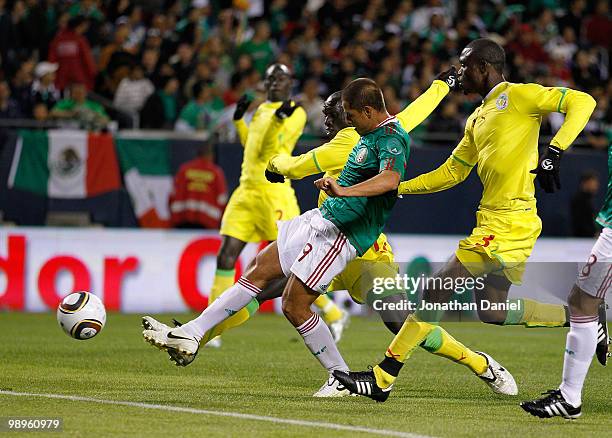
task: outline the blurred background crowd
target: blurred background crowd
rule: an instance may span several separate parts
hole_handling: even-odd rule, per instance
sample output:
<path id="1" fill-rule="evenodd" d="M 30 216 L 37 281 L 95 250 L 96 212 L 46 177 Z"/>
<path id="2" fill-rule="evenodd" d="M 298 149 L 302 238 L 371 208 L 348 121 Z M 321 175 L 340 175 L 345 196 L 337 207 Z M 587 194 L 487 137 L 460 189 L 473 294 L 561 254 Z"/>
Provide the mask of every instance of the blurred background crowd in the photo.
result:
<path id="1" fill-rule="evenodd" d="M 606 149 L 612 137 L 610 100 L 612 85 L 609 75 L 612 28 L 608 1 L 562 0 L 486 1 L 430 0 L 312 0 L 300 1 L 278 0 L 0 0 L 0 119 L 66 120 L 94 130 L 114 120 L 117 126 L 149 129 L 216 130 L 223 136 L 228 134 L 231 118 L 232 106 L 245 91 L 263 99 L 259 85 L 266 66 L 273 61 L 286 63 L 295 73 L 295 93 L 309 114 L 305 136 L 319 137 L 322 133 L 321 100 L 355 77 L 370 76 L 383 87 L 390 113 L 397 113 L 427 88 L 437 73 L 456 63 L 460 51 L 471 39 L 486 36 L 500 42 L 507 50 L 507 77 L 509 81 L 573 87 L 591 93 L 599 104 L 580 141 L 587 148 Z M 415 134 L 459 134 L 466 117 L 480 101 L 475 96 L 450 96 Z M 553 132 L 562 122 L 562 115 L 552 115 L 543 125 L 543 134 Z"/>

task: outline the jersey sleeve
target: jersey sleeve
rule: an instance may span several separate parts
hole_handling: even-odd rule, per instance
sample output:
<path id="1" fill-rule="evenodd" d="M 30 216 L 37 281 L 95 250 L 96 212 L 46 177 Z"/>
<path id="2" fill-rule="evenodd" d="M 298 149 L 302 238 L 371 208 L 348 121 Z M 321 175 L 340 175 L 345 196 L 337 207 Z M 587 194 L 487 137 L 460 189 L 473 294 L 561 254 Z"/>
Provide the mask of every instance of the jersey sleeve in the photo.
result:
<path id="1" fill-rule="evenodd" d="M 377 145 L 378 146 L 379 172 L 387 170 L 398 172 L 401 178 L 403 178 L 406 168 L 408 151 L 406 150 L 408 146 L 406 143 L 396 136 L 392 135 L 388 135 L 380 138 Z"/>
<path id="2" fill-rule="evenodd" d="M 546 87 L 536 84 L 517 84 L 511 90 L 512 101 L 519 111 L 529 115 L 543 115 L 552 112 L 565 113 L 565 120 L 553 138 L 550 144 L 563 150 L 567 149 L 583 129 L 588 121 L 596 105 L 595 100 L 587 93 L 563 87 Z"/>
<path id="3" fill-rule="evenodd" d="M 268 164 L 268 170 L 281 174 L 290 179 L 300 179 L 312 175 L 324 172 L 338 170 L 343 168 L 351 151 L 360 138 L 354 129 L 344 129 L 328 142 L 306 153 L 296 156 L 292 156 L 284 154 L 275 155 L 270 160 Z"/>
<path id="4" fill-rule="evenodd" d="M 400 112 L 396 116 L 402 127 L 408 132 L 412 131 L 415 127 L 422 123 L 435 109 L 444 97 L 448 94 L 450 90 L 447 84 L 443 81 L 435 80 L 430 87 L 413 102 Z"/>
<path id="5" fill-rule="evenodd" d="M 432 193 L 442 191 L 452 187 L 465 180 L 477 162 L 477 151 L 473 142 L 471 133 L 466 129 L 464 136 L 451 155 L 441 166 L 430 172 L 423 174 L 399 184 L 398 194 L 421 194 Z M 468 125 L 470 121 L 468 118 Z"/>
<path id="6" fill-rule="evenodd" d="M 248 136 L 248 126 L 244 120 L 245 119 L 240 119 L 238 120 L 234 120 L 233 122 L 237 132 L 241 145 L 244 147 L 246 144 Z"/>

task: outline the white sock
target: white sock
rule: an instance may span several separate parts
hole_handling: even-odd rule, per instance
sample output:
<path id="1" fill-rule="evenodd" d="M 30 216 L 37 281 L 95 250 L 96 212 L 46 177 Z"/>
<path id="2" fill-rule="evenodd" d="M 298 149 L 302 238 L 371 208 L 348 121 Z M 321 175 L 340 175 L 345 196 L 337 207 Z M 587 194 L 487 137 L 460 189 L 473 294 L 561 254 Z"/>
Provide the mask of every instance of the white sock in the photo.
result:
<path id="1" fill-rule="evenodd" d="M 562 383 L 559 388 L 564 398 L 573 406 L 577 407 L 581 405 L 581 395 L 583 384 L 596 349 L 597 339 L 598 317 L 595 316 L 591 317 L 570 317 L 570 330 L 567 335 L 566 346 L 564 358 L 563 377 Z M 595 319 L 592 321 L 587 321 L 590 319 Z"/>
<path id="2" fill-rule="evenodd" d="M 181 326 L 186 332 L 200 341 L 206 332 L 244 307 L 262 291 L 246 278 L 242 277 L 233 286 L 225 291 L 196 318 Z"/>
<path id="3" fill-rule="evenodd" d="M 349 369 L 337 348 L 332 336 L 327 326 L 321 319 L 318 314 L 314 313 L 310 318 L 296 329 L 303 338 L 306 345 L 311 352 L 319 361 L 323 367 L 327 369 L 330 374 L 335 370 L 348 371 Z"/>

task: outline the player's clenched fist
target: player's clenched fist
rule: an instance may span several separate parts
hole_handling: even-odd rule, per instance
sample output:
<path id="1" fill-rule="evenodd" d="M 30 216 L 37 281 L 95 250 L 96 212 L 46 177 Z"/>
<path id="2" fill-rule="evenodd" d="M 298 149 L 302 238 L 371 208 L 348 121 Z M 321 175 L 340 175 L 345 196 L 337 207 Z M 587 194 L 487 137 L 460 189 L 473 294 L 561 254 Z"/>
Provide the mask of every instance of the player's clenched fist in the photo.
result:
<path id="1" fill-rule="evenodd" d="M 537 168 L 532 170 L 531 173 L 536 174 L 536 178 L 546 193 L 554 193 L 556 189 L 561 189 L 560 178 L 559 174 L 561 157 L 562 155 L 562 150 L 554 146 L 549 146 L 545 153 L 541 157 Z"/>
<path id="2" fill-rule="evenodd" d="M 337 181 L 333 178 L 329 177 L 325 177 L 315 181 L 315 186 L 320 190 L 324 191 L 328 196 L 333 197 L 339 197 L 343 196 L 343 192 L 344 188 L 342 186 L 338 185 Z"/>
<path id="3" fill-rule="evenodd" d="M 268 181 L 272 183 L 283 183 L 285 180 L 284 176 L 275 172 L 273 172 L 269 170 L 265 170 L 265 176 Z"/>
<path id="4" fill-rule="evenodd" d="M 233 117 L 234 120 L 238 120 L 242 119 L 242 118 L 248 109 L 248 108 L 252 102 L 252 100 L 247 94 L 243 94 L 238 101 L 236 105 L 236 108 L 234 112 Z"/>
<path id="5" fill-rule="evenodd" d="M 455 66 L 451 66 L 451 68 L 437 75 L 436 78 L 438 80 L 444 81 L 449 87 L 452 92 L 457 86 L 457 72 Z"/>

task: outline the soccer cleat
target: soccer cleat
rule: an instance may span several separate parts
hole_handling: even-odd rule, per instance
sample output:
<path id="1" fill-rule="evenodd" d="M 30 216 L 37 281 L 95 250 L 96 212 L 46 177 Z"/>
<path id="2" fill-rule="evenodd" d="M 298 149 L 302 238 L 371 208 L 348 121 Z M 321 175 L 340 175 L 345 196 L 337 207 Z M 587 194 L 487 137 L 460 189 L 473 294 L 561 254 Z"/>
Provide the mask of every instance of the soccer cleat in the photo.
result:
<path id="1" fill-rule="evenodd" d="M 341 340 L 344 330 L 348 327 L 350 320 L 350 316 L 348 311 L 342 311 L 342 316 L 338 321 L 332 322 L 329 326 L 330 331 L 332 335 L 334 342 L 337 343 Z"/>
<path id="2" fill-rule="evenodd" d="M 484 357 L 487 361 L 487 369 L 484 373 L 477 376 L 489 386 L 493 392 L 506 395 L 518 395 L 518 387 L 513 377 L 508 370 L 503 367 L 488 354 L 481 352 L 475 352 Z"/>
<path id="3" fill-rule="evenodd" d="M 181 353 L 177 350 L 172 348 L 168 348 L 167 351 L 170 357 L 170 360 L 174 362 L 177 366 L 181 366 L 185 367 L 195 360 L 197 353 L 190 355 L 185 354 Z M 142 325 L 145 330 L 166 331 L 172 330 L 172 327 L 160 322 L 149 316 L 144 316 L 142 319 Z M 174 327 L 180 327 L 182 324 L 175 319 L 173 319 Z"/>
<path id="4" fill-rule="evenodd" d="M 531 401 L 525 401 L 519 404 L 524 410 L 534 416 L 541 418 L 549 418 L 557 416 L 560 416 L 567 419 L 575 419 L 581 416 L 581 406 L 575 407 L 568 403 L 564 398 L 559 389 L 550 390 L 542 394 L 547 394 L 545 397 Z"/>
<path id="5" fill-rule="evenodd" d="M 608 358 L 611 356 L 610 347 L 610 339 L 607 324 L 607 316 L 606 311 L 608 306 L 604 303 L 599 306 L 598 313 L 599 318 L 597 339 L 596 354 L 597 359 L 602 366 L 606 366 Z"/>
<path id="6" fill-rule="evenodd" d="M 377 385 L 374 373 L 371 368 L 369 371 L 351 372 L 334 371 L 333 375 L 339 382 L 341 384 L 352 393 L 368 397 L 378 402 L 382 402 L 386 401 L 393 387 L 393 385 L 383 389 Z"/>
<path id="7" fill-rule="evenodd" d="M 172 349 L 182 354 L 189 356 L 194 356 L 198 353 L 199 344 L 197 340 L 188 334 L 180 327 L 177 327 L 171 330 L 143 330 L 143 338 L 149 343 L 164 351 L 169 351 Z"/>
<path id="8" fill-rule="evenodd" d="M 313 397 L 329 398 L 330 397 L 342 397 L 352 395 L 331 373 L 328 379 L 317 392 L 313 394 Z"/>

